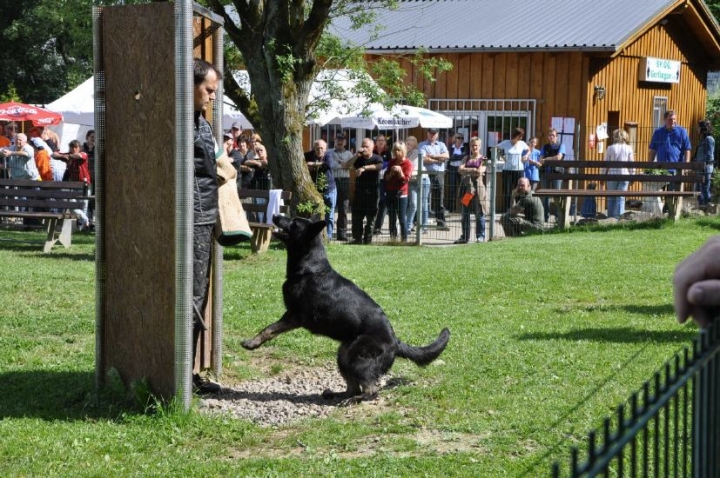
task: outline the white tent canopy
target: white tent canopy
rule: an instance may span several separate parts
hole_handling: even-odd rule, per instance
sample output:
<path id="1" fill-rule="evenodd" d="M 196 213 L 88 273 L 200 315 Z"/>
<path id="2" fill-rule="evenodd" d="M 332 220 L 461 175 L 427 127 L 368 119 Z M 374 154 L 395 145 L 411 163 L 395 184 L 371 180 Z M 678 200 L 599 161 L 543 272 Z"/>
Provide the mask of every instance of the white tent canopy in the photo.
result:
<path id="1" fill-rule="evenodd" d="M 94 124 L 94 76 L 90 78 L 71 91 L 55 101 L 47 105 L 47 109 L 56 112 L 62 113 L 64 118 L 64 122 L 77 125 L 86 126 L 91 128 Z M 226 95 L 223 100 L 223 129 L 229 129 L 233 122 L 239 121 L 242 125 L 244 129 L 252 129 L 252 125 L 242 113 L 235 108 L 231 100 Z"/>
<path id="2" fill-rule="evenodd" d="M 452 119 L 427 109 L 401 105 L 397 105 L 389 111 L 378 103 L 370 103 L 372 97 L 378 97 L 371 92 L 374 88 L 377 95 L 384 94 L 374 82 L 370 76 L 345 69 L 328 69 L 320 72 L 312 86 L 308 101 L 308 108 L 306 124 L 310 126 L 340 125 L 344 128 L 369 129 L 395 129 L 420 127 L 452 128 Z M 59 127 L 53 128 L 60 135 L 63 146 L 72 139 L 84 140 L 85 133 L 94 127 L 94 77 L 91 77 L 76 88 L 47 106 L 49 110 L 62 113 L 65 122 Z M 223 129 L 228 130 L 234 122 L 240 122 L 244 129 L 253 129 L 252 123 L 237 109 L 226 95 L 223 100 Z M 250 93 L 250 83 L 247 71 L 239 70 L 234 75 L 237 82 Z"/>
<path id="3" fill-rule="evenodd" d="M 94 126 L 94 88 L 93 77 L 91 77 L 77 87 L 55 101 L 47 105 L 46 108 L 52 111 L 58 112 L 63 114 L 64 122 L 80 125 L 90 126 Z"/>
<path id="4" fill-rule="evenodd" d="M 373 129 L 377 128 L 385 130 L 396 129 L 405 129 L 418 127 L 429 128 L 451 128 L 453 124 L 453 119 L 449 117 L 428 109 L 405 105 L 394 105 L 390 110 L 379 104 L 372 104 L 369 108 L 368 114 L 358 113 L 331 119 L 330 124 L 339 124 L 344 128 Z"/>
<path id="5" fill-rule="evenodd" d="M 368 89 L 373 90 L 379 95 L 384 95 L 384 93 L 369 75 L 352 71 L 347 69 L 327 69 L 319 72 L 310 90 L 308 101 L 308 106 L 305 125 L 323 126 L 327 124 L 340 124 L 332 122 L 343 116 L 357 115 L 371 100 L 368 95 Z M 233 75 L 238 84 L 250 94 L 252 88 L 247 70 L 237 70 Z"/>

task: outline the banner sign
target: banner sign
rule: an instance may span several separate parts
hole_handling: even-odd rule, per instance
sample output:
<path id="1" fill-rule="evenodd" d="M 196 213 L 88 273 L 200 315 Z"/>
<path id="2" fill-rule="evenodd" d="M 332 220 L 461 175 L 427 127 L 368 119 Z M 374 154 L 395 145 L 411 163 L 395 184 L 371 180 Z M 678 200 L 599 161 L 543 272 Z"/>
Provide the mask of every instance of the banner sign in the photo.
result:
<path id="1" fill-rule="evenodd" d="M 679 83 L 680 75 L 681 63 L 678 61 L 649 57 L 641 59 L 639 66 L 639 81 L 666 83 Z"/>

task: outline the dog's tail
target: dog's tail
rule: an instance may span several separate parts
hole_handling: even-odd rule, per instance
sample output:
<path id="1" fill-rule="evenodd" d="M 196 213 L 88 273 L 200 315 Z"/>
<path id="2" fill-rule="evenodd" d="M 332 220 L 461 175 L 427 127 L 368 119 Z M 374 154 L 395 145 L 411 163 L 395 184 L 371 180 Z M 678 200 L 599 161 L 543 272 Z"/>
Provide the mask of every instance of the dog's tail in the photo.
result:
<path id="1" fill-rule="evenodd" d="M 450 334 L 448 329 L 444 328 L 436 340 L 432 343 L 423 347 L 416 347 L 406 344 L 399 340 L 398 341 L 398 349 L 397 356 L 399 357 L 408 359 L 420 366 L 426 366 L 438 357 L 445 349 L 449 340 Z"/>

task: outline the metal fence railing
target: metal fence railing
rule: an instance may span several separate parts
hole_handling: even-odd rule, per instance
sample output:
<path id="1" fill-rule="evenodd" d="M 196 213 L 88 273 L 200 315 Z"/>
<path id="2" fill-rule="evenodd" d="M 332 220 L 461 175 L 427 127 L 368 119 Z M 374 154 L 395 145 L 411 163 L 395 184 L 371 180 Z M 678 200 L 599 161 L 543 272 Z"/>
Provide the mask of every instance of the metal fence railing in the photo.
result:
<path id="1" fill-rule="evenodd" d="M 480 224 L 471 211 L 468 228 L 467 212 L 462 208 L 460 181 L 456 171 L 449 169 L 442 174 L 431 172 L 427 173 L 431 186 L 427 196 L 428 221 L 423 226 L 423 233 L 418 235 L 418 217 L 408 227 L 408 244 L 450 244 L 467 234 L 472 234 L 467 238 L 471 243 L 479 235 L 476 230 Z M 494 162 L 496 168 L 493 172 L 489 161 L 484 181 L 489 196 L 495 199 L 490 208 L 493 214 L 485 214 L 484 221 L 486 225 L 484 240 L 500 239 L 505 235 L 500 219 L 511 203 L 514 186 L 510 188 L 506 182 L 501 160 Z M 663 183 L 647 184 L 636 182 L 630 185 L 625 203 L 625 212 L 620 219 L 624 221 L 639 221 L 666 217 L 666 207 L 661 196 L 633 196 L 633 191 L 646 191 L 652 186 L 664 187 Z M 570 213 L 572 223 L 595 222 L 607 219 L 607 198 L 601 195 L 572 199 Z M 378 213 L 374 222 L 372 243 L 396 242 L 397 233 L 393 234 L 395 228 L 391 228 L 383 192 L 379 191 Z M 635 161 L 646 160 L 654 127 L 633 127 L 630 133 L 630 144 L 635 151 Z M 544 198 L 545 227 L 551 228 L 556 224 L 560 213 L 557 198 Z M 604 152 L 612 142 L 612 136 L 585 153 L 584 160 L 596 160 L 599 168 L 603 165 Z M 683 208 L 689 212 L 698 208 L 697 198 L 685 198 Z M 588 181 L 582 181 L 573 187 L 582 189 L 605 188 L 604 184 L 592 184 Z M 585 138 L 590 134 L 585 127 L 578 126 L 572 137 Z M 568 159 L 578 158 L 577 152 L 569 153 L 580 146 L 575 142 L 567 145 Z M 692 145 L 696 146 L 699 139 L 695 130 L 688 128 Z M 687 182 L 684 187 L 688 192 L 698 186 Z M 490 156 L 497 153 L 496 148 L 486 148 Z M 615 126 L 608 126 L 608 134 L 612 135 Z M 540 136 L 540 144 L 545 140 Z M 396 205 L 393 210 L 401 209 Z M 417 206 L 422 201 L 416 200 Z"/>
<path id="2" fill-rule="evenodd" d="M 619 406 L 614 417 L 605 419 L 601 430 L 589 432 L 585 446 L 572 448 L 569 468 L 555 462 L 552 469 L 552 477 L 568 476 L 574 477 L 615 476 L 720 477 L 720 390 L 718 386 L 720 375 L 720 363 L 717 356 L 720 351 L 720 326 L 711 326 L 694 339 L 691 348 L 687 347 L 666 364 L 663 370 L 655 373 L 652 382 L 646 382 L 640 392 L 633 393 L 628 403 Z"/>

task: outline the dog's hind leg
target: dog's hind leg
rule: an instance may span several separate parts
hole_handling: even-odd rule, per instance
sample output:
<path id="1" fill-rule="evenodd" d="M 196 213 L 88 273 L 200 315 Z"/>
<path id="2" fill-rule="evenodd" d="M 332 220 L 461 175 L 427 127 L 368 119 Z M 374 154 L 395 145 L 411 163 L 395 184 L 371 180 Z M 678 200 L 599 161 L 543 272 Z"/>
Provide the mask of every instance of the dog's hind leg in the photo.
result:
<path id="1" fill-rule="evenodd" d="M 341 345 L 338 352 L 338 365 L 340 372 L 347 384 L 347 390 L 344 395 L 348 397 L 341 405 L 347 405 L 377 399 L 379 390 L 378 381 L 382 375 L 388 371 L 394 360 L 394 350 L 382 341 L 370 336 L 360 336 L 354 342 Z"/>
<path id="2" fill-rule="evenodd" d="M 286 312 L 280 320 L 268 326 L 251 339 L 246 340 L 241 343 L 242 347 L 249 350 L 254 350 L 264 343 L 276 337 L 281 334 L 295 329 L 299 327 L 295 320 Z"/>
<path id="3" fill-rule="evenodd" d="M 324 390 L 322 394 L 323 398 L 328 399 L 332 399 L 340 397 L 352 397 L 361 394 L 361 387 L 354 374 L 350 373 L 351 372 L 346 365 L 348 349 L 350 344 L 346 343 L 342 343 L 338 349 L 337 362 L 339 371 L 346 383 L 347 387 L 345 392 L 334 392 L 329 389 Z"/>

